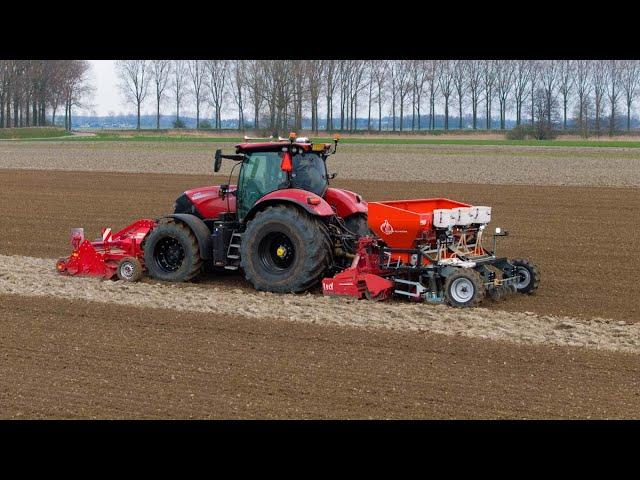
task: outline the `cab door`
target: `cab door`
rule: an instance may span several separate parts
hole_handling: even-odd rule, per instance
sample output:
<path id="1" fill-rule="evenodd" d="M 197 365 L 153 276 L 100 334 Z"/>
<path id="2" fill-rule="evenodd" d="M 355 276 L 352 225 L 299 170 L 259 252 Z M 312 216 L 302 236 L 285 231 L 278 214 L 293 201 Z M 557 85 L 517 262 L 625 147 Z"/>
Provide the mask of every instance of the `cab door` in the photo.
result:
<path id="1" fill-rule="evenodd" d="M 238 219 L 242 220 L 257 201 L 263 196 L 275 190 L 287 188 L 288 184 L 288 180 L 286 172 L 282 171 L 280 167 L 282 156 L 282 152 L 255 152 L 246 156 L 243 162 L 238 182 L 237 207 Z"/>

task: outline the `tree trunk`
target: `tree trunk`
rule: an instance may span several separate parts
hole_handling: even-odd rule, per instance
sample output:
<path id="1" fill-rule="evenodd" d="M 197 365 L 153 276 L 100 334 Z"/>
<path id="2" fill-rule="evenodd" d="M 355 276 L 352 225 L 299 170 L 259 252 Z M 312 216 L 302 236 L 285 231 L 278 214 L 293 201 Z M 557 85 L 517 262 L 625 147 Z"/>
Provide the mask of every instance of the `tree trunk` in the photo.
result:
<path id="1" fill-rule="evenodd" d="M 140 130 L 140 102 L 138 102 L 137 105 L 137 130 Z"/>
<path id="2" fill-rule="evenodd" d="M 449 129 L 449 97 L 447 96 L 445 96 L 445 120 L 444 129 L 447 130 Z"/>
<path id="3" fill-rule="evenodd" d="M 157 124 L 156 128 L 159 130 L 160 126 L 160 101 L 161 99 L 159 95 L 157 95 Z"/>

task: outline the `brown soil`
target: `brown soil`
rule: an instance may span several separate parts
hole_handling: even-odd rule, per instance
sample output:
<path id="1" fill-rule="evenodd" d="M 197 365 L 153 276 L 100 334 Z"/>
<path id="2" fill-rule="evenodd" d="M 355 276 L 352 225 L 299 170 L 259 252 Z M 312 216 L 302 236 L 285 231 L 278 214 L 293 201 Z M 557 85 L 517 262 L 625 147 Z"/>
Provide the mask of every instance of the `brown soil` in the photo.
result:
<path id="1" fill-rule="evenodd" d="M 510 256 L 531 258 L 539 265 L 542 273 L 542 286 L 536 295 L 514 297 L 507 301 L 487 306 L 495 309 L 511 311 L 529 311 L 541 314 L 610 318 L 635 322 L 640 320 L 640 284 L 637 280 L 637 261 L 631 252 L 640 251 L 640 239 L 633 231 L 640 222 L 640 197 L 635 189 L 612 188 L 501 186 L 341 180 L 336 185 L 360 192 L 367 200 L 443 196 L 493 207 L 494 217 L 492 226 L 502 226 L 513 233 L 502 241 L 498 251 Z M 175 198 L 186 188 L 228 181 L 222 177 L 204 176 L 5 170 L 0 170 L 0 202 L 9 207 L 0 221 L 0 253 L 51 258 L 67 255 L 69 228 L 82 225 L 89 237 L 97 236 L 104 225 L 119 228 L 140 217 L 153 217 L 168 212 Z M 237 276 L 225 279 L 224 284 L 237 288 L 250 288 Z"/>
<path id="2" fill-rule="evenodd" d="M 640 366 L 635 355 L 565 347 L 516 346 L 508 343 L 433 335 L 290 323 L 267 318 L 261 320 L 129 307 L 106 306 L 90 302 L 31 298 L 0 294 L 0 308 L 3 312 L 0 346 L 3 367 L 0 371 L 0 417 L 5 418 L 637 418 L 640 414 Z"/>
<path id="3" fill-rule="evenodd" d="M 442 145 L 383 145 L 379 144 L 359 145 L 347 144 L 339 147 L 338 154 L 330 158 L 328 165 L 331 171 L 338 171 L 341 179 L 415 181 L 443 183 L 526 185 L 551 185 L 640 187 L 640 149 L 626 148 Z M 0 142 L 0 169 L 91 171 L 208 175 L 212 171 L 213 152 L 218 148 L 233 152 L 233 143 L 214 144 L 203 142 L 23 142 Z M 223 162 L 221 175 L 228 175 L 234 162 Z"/>

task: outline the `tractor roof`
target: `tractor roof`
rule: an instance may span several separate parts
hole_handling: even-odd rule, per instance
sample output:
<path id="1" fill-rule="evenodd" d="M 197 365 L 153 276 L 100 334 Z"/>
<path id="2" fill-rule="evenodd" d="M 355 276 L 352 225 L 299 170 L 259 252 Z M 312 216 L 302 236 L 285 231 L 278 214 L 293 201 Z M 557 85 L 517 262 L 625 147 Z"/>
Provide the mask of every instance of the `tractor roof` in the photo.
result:
<path id="1" fill-rule="evenodd" d="M 291 143 L 288 141 L 277 141 L 273 142 L 267 142 L 245 143 L 238 144 L 235 146 L 236 150 L 236 153 L 246 153 L 260 151 L 281 151 L 282 147 L 288 146 Z M 311 143 L 301 143 L 295 142 L 295 145 L 302 148 L 305 151 L 311 151 Z"/>

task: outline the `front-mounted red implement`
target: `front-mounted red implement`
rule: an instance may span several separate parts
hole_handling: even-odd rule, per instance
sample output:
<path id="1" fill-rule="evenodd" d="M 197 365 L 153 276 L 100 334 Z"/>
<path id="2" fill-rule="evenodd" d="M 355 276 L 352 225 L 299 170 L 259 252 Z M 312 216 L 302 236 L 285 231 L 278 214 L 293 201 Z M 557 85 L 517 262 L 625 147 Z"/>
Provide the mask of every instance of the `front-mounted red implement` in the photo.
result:
<path id="1" fill-rule="evenodd" d="M 62 274 L 96 276 L 109 279 L 117 275 L 120 279 L 128 281 L 136 281 L 141 278 L 143 271 L 143 250 L 141 245 L 148 234 L 157 224 L 154 220 L 142 219 L 113 234 L 110 228 L 103 229 L 102 238 L 91 242 L 84 239 L 84 232 L 82 228 L 74 228 L 71 233 L 71 243 L 74 250 L 69 257 L 60 259 L 56 264 L 57 271 Z"/>

